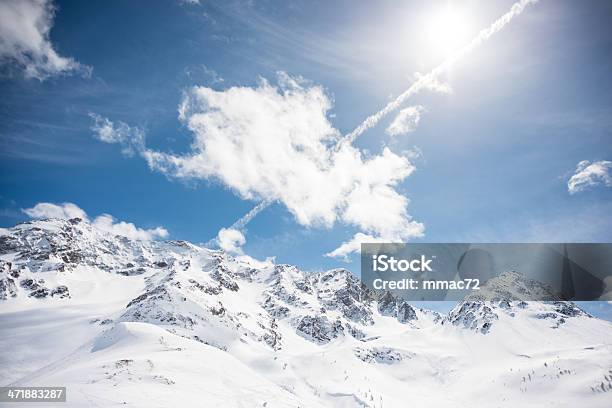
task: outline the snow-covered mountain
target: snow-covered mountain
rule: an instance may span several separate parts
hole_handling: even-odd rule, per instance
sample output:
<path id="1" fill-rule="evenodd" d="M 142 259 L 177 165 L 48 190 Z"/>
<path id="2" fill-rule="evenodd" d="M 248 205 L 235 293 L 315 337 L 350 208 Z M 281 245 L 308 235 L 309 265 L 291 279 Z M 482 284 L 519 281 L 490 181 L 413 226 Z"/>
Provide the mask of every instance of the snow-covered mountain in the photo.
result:
<path id="1" fill-rule="evenodd" d="M 23 223 L 2 232 L 0 245 L 0 385 L 67 385 L 69 406 L 322 407 L 489 406 L 610 406 L 612 399 L 612 324 L 590 316 L 570 302 L 483 301 L 471 295 L 445 316 L 415 307 L 387 293 L 374 293 L 366 289 L 354 275 L 343 269 L 308 274 L 293 266 L 258 261 L 203 248 L 184 241 L 135 241 L 101 232 L 84 221 L 51 219 Z M 499 279 L 520 280 L 521 275 L 510 271 Z M 486 289 L 496 291 L 495 280 Z"/>

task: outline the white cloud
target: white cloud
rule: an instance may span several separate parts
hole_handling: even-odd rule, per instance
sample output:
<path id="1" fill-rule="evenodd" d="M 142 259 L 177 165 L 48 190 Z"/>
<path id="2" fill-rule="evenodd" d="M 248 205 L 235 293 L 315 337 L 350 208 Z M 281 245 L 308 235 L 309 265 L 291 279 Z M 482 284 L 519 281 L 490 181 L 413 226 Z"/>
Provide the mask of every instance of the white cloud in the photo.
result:
<path id="1" fill-rule="evenodd" d="M 257 87 L 232 87 L 223 91 L 216 91 L 207 87 L 194 87 L 186 93 L 179 107 L 179 118 L 193 133 L 192 149 L 188 154 L 180 155 L 154 151 L 141 146 L 139 152 L 151 168 L 176 178 L 215 180 L 230 188 L 242 199 L 280 202 L 292 213 L 298 223 L 307 227 L 331 227 L 338 222 L 355 227 L 363 233 L 385 240 L 405 240 L 423 234 L 424 224 L 413 221 L 407 211 L 408 199 L 395 189 L 415 169 L 408 157 L 397 154 L 386 148 L 378 155 L 367 155 L 351 145 L 336 145 L 341 134 L 329 123 L 327 114 L 332 107 L 332 102 L 322 87 L 310 84 L 303 80 L 280 73 L 277 86 L 261 79 Z M 105 137 L 109 141 L 126 144 L 122 137 Z"/>
<path id="2" fill-rule="evenodd" d="M 59 205 L 43 202 L 35 205 L 34 207 L 22 210 L 25 214 L 32 218 L 40 219 L 45 218 L 58 218 L 63 219 L 80 218 L 86 220 L 88 219 L 86 213 L 76 205 L 72 203 L 63 203 Z"/>
<path id="3" fill-rule="evenodd" d="M 124 236 L 136 240 L 151 240 L 157 238 L 163 238 L 168 236 L 168 231 L 162 227 L 158 227 L 151 229 L 142 229 L 135 226 L 134 224 L 115 220 L 110 214 L 103 214 L 90 221 L 85 211 L 73 203 L 68 203 L 56 204 L 43 202 L 35 205 L 34 207 L 21 210 L 30 217 L 35 219 L 54 218 L 66 219 L 79 218 L 91 223 L 95 227 L 111 234 Z"/>
<path id="4" fill-rule="evenodd" d="M 572 194 L 582 191 L 589 187 L 595 186 L 599 184 L 603 184 L 608 187 L 612 186 L 612 162 L 608 161 L 597 161 L 592 163 L 587 160 L 585 160 L 578 163 L 574 174 L 569 180 L 567 184 L 569 193 Z"/>
<path id="5" fill-rule="evenodd" d="M 420 121 L 421 115 L 425 112 L 425 108 L 419 104 L 402 109 L 387 128 L 385 132 L 391 136 L 396 136 L 412 132 L 417 128 Z"/>
<path id="6" fill-rule="evenodd" d="M 134 240 L 151 240 L 157 238 L 163 238 L 168 236 L 168 231 L 162 227 L 158 227 L 150 229 L 143 229 L 136 227 L 133 223 L 129 223 L 115 220 L 110 214 L 103 214 L 92 220 L 92 225 L 100 230 L 105 231 L 114 235 L 119 235 L 127 237 Z"/>
<path id="7" fill-rule="evenodd" d="M 360 251 L 360 245 L 363 243 L 368 243 L 385 242 L 388 240 L 379 238 L 366 234 L 360 233 L 356 233 L 353 238 L 348 241 L 344 242 L 337 248 L 324 256 L 341 258 L 348 262 L 348 257 L 351 253 L 355 253 Z"/>
<path id="8" fill-rule="evenodd" d="M 228 252 L 236 254 L 242 254 L 242 250 L 241 248 L 246 242 L 244 235 L 240 230 L 234 229 L 229 228 L 229 229 L 222 228 L 218 234 L 217 240 L 220 248 Z"/>
<path id="9" fill-rule="evenodd" d="M 72 73 L 80 73 L 86 76 L 91 75 L 91 68 L 81 65 L 73 59 L 58 55 L 50 41 L 49 34 L 52 27 L 56 8 L 50 0 L 2 0 L 0 4 L 0 63 L 15 64 L 24 71 L 26 77 L 42 80 L 53 75 Z"/>
<path id="10" fill-rule="evenodd" d="M 127 156 L 133 156 L 135 152 L 143 149 L 144 145 L 145 131 L 137 127 L 132 127 L 121 121 L 115 123 L 106 118 L 94 113 L 88 113 L 92 119 L 93 123 L 90 129 L 94 132 L 94 136 L 99 140 L 106 143 L 120 143 L 122 147 L 122 153 Z"/>
<path id="11" fill-rule="evenodd" d="M 188 79 L 193 81 L 202 80 L 206 83 L 213 84 L 219 84 L 225 81 L 215 70 L 203 64 L 199 65 L 186 67 L 184 72 Z"/>

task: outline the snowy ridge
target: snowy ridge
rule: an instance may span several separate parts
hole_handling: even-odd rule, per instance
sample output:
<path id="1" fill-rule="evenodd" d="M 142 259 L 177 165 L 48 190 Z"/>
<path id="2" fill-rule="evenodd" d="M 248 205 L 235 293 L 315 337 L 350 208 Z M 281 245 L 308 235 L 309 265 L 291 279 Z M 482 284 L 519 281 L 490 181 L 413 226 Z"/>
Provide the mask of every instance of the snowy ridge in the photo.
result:
<path id="1" fill-rule="evenodd" d="M 371 407 L 405 406 L 407 394 L 414 403 L 439 406 L 544 405 L 563 406 L 608 406 L 612 395 L 612 328 L 610 323 L 593 318 L 570 302 L 528 302 L 505 299 L 504 293 L 491 302 L 470 295 L 446 316 L 417 308 L 387 293 L 371 293 L 350 271 L 340 269 L 308 274 L 293 266 L 234 257 L 182 241 L 134 241 L 100 232 L 85 221 L 51 219 L 19 224 L 0 236 L 0 327 L 7 335 L 0 339 L 0 383 L 26 385 L 67 384 L 69 391 L 68 406 L 202 406 L 222 406 L 315 407 L 322 406 Z M 522 280 L 520 273 L 509 272 L 500 279 L 517 281 L 524 290 L 547 290 Z M 483 288 L 493 292 L 505 286 L 492 281 Z"/>
<path id="2" fill-rule="evenodd" d="M 559 300 L 554 300 L 543 302 L 527 302 L 523 300 L 532 297 L 555 299 L 552 289 L 541 283 L 527 278 L 515 271 L 509 271 L 483 284 L 481 291 L 469 295 L 449 313 L 442 323 L 449 323 L 485 334 L 489 332 L 494 324 L 503 316 L 510 318 L 542 319 L 549 323 L 551 328 L 557 328 L 566 323 L 567 319 L 576 317 L 593 318 L 571 302 L 563 302 Z"/>

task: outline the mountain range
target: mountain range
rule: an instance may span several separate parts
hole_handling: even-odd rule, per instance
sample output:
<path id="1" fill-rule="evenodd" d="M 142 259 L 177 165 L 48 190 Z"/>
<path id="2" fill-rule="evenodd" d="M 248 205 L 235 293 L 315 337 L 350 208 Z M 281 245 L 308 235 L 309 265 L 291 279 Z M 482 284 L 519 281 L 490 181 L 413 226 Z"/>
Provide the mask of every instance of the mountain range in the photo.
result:
<path id="1" fill-rule="evenodd" d="M 294 266 L 237 256 L 184 241 L 139 241 L 107 234 L 81 219 L 37 219 L 0 230 L 0 385 L 67 386 L 67 406 L 111 407 L 116 406 L 151 407 L 187 406 L 210 407 L 404 407 L 408 406 L 473 407 L 509 406 L 610 407 L 612 402 L 612 323 L 591 316 L 571 302 L 531 302 L 506 300 L 484 301 L 469 295 L 446 315 L 419 308 L 391 294 L 369 291 L 352 272 L 343 269 L 307 273 Z M 509 271 L 497 279 L 521 282 L 521 272 Z M 494 279 L 484 286 L 490 291 L 497 289 Z"/>

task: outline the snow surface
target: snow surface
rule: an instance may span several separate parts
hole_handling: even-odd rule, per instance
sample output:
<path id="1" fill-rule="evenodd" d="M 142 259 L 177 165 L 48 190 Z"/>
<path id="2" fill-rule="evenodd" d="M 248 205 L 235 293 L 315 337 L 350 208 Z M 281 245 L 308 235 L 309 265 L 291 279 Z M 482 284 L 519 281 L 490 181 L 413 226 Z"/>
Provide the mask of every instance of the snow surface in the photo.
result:
<path id="1" fill-rule="evenodd" d="M 387 295 L 368 292 L 349 271 L 338 269 L 309 275 L 292 266 L 252 261 L 247 257 L 236 258 L 182 241 L 146 242 L 111 236 L 76 218 L 68 221 L 52 219 L 20 224 L 1 233 L 0 252 L 0 385 L 67 386 L 67 402 L 62 407 L 173 407 L 395 407 L 418 406 L 455 407 L 577 407 L 612 407 L 612 324 L 592 317 L 569 302 L 540 303 L 508 301 L 484 302 L 469 297 L 446 316 L 413 307 Z M 520 279 L 520 274 L 508 273 L 503 279 Z"/>

